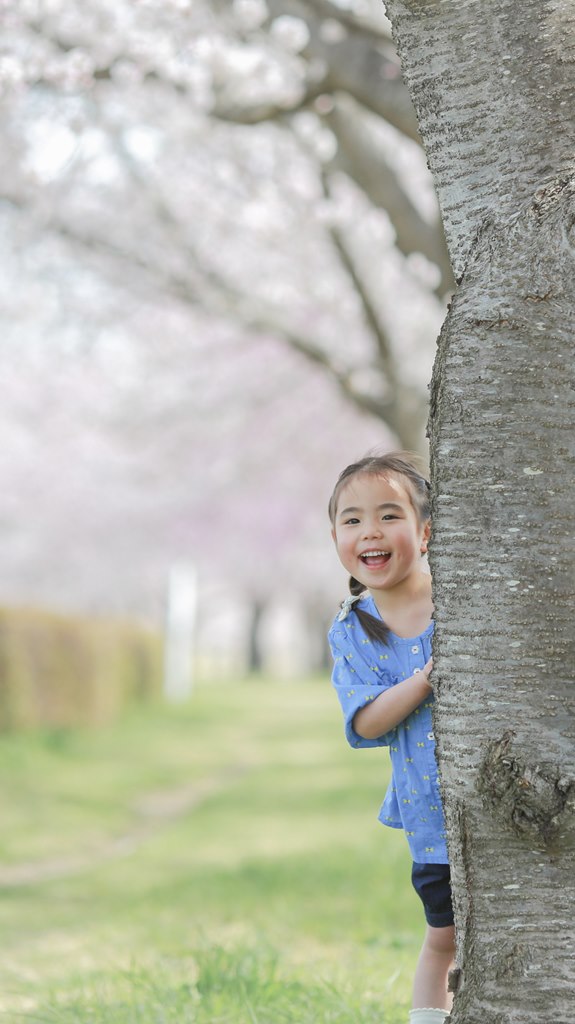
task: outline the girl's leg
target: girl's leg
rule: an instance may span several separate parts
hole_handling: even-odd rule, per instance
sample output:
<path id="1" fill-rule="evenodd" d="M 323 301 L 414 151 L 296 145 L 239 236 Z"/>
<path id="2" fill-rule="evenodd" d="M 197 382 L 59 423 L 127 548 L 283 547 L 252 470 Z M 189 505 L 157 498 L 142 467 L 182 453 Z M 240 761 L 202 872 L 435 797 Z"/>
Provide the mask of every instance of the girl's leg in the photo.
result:
<path id="1" fill-rule="evenodd" d="M 413 1008 L 433 1008 L 451 1010 L 452 994 L 447 992 L 447 977 L 454 964 L 455 948 L 455 930 L 453 925 L 445 927 L 428 926 L 416 969 L 413 988 Z"/>

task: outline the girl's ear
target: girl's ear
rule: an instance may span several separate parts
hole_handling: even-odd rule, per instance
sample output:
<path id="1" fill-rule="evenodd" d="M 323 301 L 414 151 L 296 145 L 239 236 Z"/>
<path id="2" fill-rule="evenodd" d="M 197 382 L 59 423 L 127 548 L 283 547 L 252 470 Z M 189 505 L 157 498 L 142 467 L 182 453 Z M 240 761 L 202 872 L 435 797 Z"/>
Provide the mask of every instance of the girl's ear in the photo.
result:
<path id="1" fill-rule="evenodd" d="M 431 523 L 428 519 L 423 529 L 421 542 L 420 547 L 421 554 L 425 554 L 427 552 L 431 531 Z"/>
<path id="2" fill-rule="evenodd" d="M 333 541 L 337 548 L 336 532 L 334 527 L 332 527 L 331 532 L 331 536 Z"/>

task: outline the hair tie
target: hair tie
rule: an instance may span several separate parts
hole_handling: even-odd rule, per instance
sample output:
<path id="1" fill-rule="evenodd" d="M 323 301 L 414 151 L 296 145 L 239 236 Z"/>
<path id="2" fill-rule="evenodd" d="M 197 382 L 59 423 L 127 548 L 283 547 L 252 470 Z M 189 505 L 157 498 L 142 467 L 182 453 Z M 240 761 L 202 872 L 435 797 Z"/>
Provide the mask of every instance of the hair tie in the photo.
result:
<path id="1" fill-rule="evenodd" d="M 341 610 L 337 616 L 337 621 L 343 621 L 348 615 L 352 608 L 354 603 L 361 599 L 363 593 L 358 595 L 350 595 L 344 599 L 341 606 Z"/>

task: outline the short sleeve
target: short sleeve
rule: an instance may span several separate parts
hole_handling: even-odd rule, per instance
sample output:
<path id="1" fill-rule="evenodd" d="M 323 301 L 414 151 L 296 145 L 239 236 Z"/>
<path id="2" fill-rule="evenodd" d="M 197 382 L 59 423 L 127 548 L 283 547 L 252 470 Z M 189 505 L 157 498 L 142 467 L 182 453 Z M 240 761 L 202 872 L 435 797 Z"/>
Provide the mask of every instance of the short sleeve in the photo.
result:
<path id="1" fill-rule="evenodd" d="M 344 715 L 345 735 L 350 745 L 354 748 L 388 746 L 396 736 L 396 729 L 373 739 L 367 739 L 359 735 L 354 729 L 352 724 L 355 713 L 392 685 L 394 681 L 381 672 L 346 635 L 345 629 L 354 628 L 347 624 L 342 629 L 337 622 L 330 630 L 328 638 L 334 662 L 332 680 Z M 367 653 L 374 646 L 367 640 L 365 645 Z"/>

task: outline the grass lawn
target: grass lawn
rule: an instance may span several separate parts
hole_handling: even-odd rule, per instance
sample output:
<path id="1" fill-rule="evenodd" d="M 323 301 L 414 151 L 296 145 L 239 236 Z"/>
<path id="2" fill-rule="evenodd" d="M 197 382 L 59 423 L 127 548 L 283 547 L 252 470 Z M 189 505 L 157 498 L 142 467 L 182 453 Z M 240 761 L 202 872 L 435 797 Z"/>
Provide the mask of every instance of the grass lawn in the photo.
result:
<path id="1" fill-rule="evenodd" d="M 4 823 L 0 845 L 0 927 L 5 941 L 1 964 L 0 1020 L 16 1024 L 356 1024 L 405 1024 L 411 977 L 423 931 L 423 917 L 409 883 L 409 853 L 403 835 L 380 826 L 376 819 L 388 776 L 387 751 L 352 751 L 345 743 L 337 701 L 327 680 L 200 685 L 184 708 L 141 708 L 106 730 L 5 737 L 0 741 L 0 793 Z"/>

